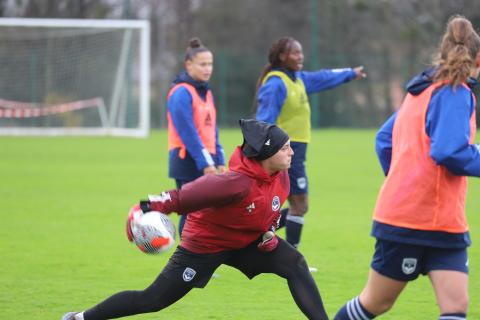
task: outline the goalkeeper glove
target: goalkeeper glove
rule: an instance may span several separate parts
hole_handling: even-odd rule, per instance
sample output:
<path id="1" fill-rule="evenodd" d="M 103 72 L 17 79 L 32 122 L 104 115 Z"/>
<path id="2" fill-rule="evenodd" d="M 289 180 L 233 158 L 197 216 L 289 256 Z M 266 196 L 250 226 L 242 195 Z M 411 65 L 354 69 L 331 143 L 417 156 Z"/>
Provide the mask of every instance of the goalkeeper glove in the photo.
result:
<path id="1" fill-rule="evenodd" d="M 142 212 L 144 213 L 152 211 L 156 211 L 161 212 L 165 214 L 168 214 L 177 210 L 178 202 L 178 194 L 176 190 L 171 190 L 166 192 L 163 192 L 159 195 L 149 195 L 148 200 L 142 200 L 139 202 L 139 206 Z"/>
<path id="2" fill-rule="evenodd" d="M 268 231 L 262 235 L 262 240 L 257 246 L 259 250 L 265 253 L 273 251 L 278 245 L 278 239 L 274 232 L 272 231 Z"/>
<path id="3" fill-rule="evenodd" d="M 136 204 L 130 209 L 126 224 L 126 229 L 127 237 L 130 242 L 133 242 L 133 233 L 131 229 L 131 226 L 134 220 L 141 214 L 142 214 L 140 207 L 140 205 Z"/>

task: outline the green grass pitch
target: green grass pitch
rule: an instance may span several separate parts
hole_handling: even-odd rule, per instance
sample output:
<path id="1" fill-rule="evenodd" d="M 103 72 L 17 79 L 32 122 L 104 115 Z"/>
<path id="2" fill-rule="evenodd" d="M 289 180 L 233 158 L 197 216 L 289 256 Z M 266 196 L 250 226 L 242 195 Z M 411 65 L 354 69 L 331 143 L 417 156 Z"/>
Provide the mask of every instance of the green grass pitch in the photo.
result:
<path id="1" fill-rule="evenodd" d="M 0 296 L 0 319 L 59 319 L 64 312 L 85 309 L 118 291 L 128 289 L 141 289 L 150 284 L 163 267 L 172 251 L 160 256 L 146 256 L 127 241 L 124 229 L 128 209 L 141 198 L 173 187 L 175 183 L 167 177 L 166 131 L 154 131 L 149 139 L 59 137 L 53 138 L 27 137 L 0 137 L 0 203 L 1 221 Z M 307 166 L 310 179 L 310 205 L 300 249 L 310 265 L 319 269 L 313 275 L 319 287 L 328 312 L 331 318 L 342 304 L 359 293 L 365 282 L 375 241 L 369 235 L 373 208 L 383 177 L 374 153 L 374 130 L 322 130 L 313 132 L 313 141 L 309 147 Z M 205 289 L 192 291 L 181 301 L 159 313 L 135 316 L 136 319 L 304 319 L 290 295 L 286 282 L 272 275 L 262 275 L 250 281 L 239 272 L 229 267 L 221 267 L 217 272 L 221 277 L 211 280 Z M 469 319 L 480 319 L 480 185 L 478 179 L 471 179 L 467 209 L 474 244 L 470 249 L 470 305 Z M 438 311 L 428 278 L 424 277 L 408 286 L 390 313 L 381 319 L 437 319 Z M 228 156 L 241 140 L 239 130 L 221 130 L 221 138 Z"/>

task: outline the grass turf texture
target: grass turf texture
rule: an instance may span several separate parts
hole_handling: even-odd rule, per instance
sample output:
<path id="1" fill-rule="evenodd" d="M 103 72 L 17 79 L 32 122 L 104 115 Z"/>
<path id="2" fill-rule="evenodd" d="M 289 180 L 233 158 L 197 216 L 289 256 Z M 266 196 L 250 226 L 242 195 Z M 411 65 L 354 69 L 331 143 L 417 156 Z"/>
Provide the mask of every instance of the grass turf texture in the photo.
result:
<path id="1" fill-rule="evenodd" d="M 22 137 L 0 137 L 0 201 L 2 230 L 0 271 L 0 319 L 59 319 L 64 312 L 87 308 L 116 292 L 127 289 L 142 289 L 151 283 L 163 267 L 173 250 L 159 256 L 147 256 L 126 240 L 124 225 L 128 209 L 141 198 L 173 187 L 174 183 L 167 176 L 166 131 L 155 131 L 148 139 L 60 137 L 56 138 Z M 300 249 L 310 265 L 318 268 L 318 272 L 313 274 L 322 294 L 327 310 L 331 317 L 342 304 L 360 292 L 366 279 L 375 240 L 369 236 L 372 211 L 383 177 L 374 153 L 374 130 L 323 130 L 314 132 L 308 155 L 307 167 L 310 179 L 310 205 Z M 290 294 L 286 282 L 276 276 L 262 275 L 249 282 L 240 272 L 228 267 L 222 267 L 216 271 L 221 277 L 211 280 L 205 289 L 192 291 L 182 300 L 159 313 L 140 315 L 134 319 L 303 319 Z M 433 292 L 426 276 L 408 285 L 392 310 L 381 319 L 434 319 L 439 315 Z M 474 243 L 470 250 L 470 319 L 480 319 L 480 226 L 479 181 L 471 178 L 467 208 Z M 221 137 L 228 156 L 241 140 L 239 130 L 222 130 Z M 172 219 L 177 222 L 179 217 L 172 215 Z"/>

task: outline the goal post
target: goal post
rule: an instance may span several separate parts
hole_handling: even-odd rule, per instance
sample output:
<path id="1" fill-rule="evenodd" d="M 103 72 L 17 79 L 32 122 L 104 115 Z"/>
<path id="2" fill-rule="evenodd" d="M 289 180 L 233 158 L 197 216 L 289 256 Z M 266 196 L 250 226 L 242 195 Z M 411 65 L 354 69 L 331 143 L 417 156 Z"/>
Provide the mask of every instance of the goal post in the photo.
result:
<path id="1" fill-rule="evenodd" d="M 102 135 L 144 137 L 148 136 L 150 123 L 150 27 L 148 20 L 48 19 L 11 18 L 0 18 L 0 135 Z"/>

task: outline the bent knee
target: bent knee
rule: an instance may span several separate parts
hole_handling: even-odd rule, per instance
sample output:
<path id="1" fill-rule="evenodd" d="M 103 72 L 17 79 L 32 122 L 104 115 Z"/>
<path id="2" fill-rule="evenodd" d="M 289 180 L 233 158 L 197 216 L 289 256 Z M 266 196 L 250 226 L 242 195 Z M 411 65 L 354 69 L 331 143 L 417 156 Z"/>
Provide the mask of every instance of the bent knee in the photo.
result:
<path id="1" fill-rule="evenodd" d="M 447 301 L 443 301 L 439 303 L 439 307 L 442 314 L 449 313 L 467 313 L 467 312 L 469 305 L 469 298 L 467 293 L 465 293 Z"/>
<path id="2" fill-rule="evenodd" d="M 376 316 L 378 316 L 385 313 L 390 310 L 393 306 L 394 302 L 384 302 L 380 303 L 376 303 L 375 305 L 371 305 L 365 306 L 365 309 Z"/>
<path id="3" fill-rule="evenodd" d="M 307 213 L 308 209 L 308 203 L 303 204 L 303 203 L 301 204 L 297 204 L 294 206 L 290 205 L 289 210 L 289 215 L 298 216 L 303 216 Z"/>
<path id="4" fill-rule="evenodd" d="M 388 311 L 392 308 L 396 300 L 397 299 L 393 299 L 384 297 L 383 299 L 379 300 L 373 301 L 365 297 L 363 297 L 362 301 L 362 305 L 371 313 L 377 316 L 387 312 Z"/>
<path id="5" fill-rule="evenodd" d="M 304 257 L 301 253 L 297 251 L 297 253 L 294 259 L 291 260 L 293 260 L 290 270 L 291 268 L 291 272 L 296 275 L 300 274 L 303 272 L 308 272 L 309 274 L 309 271 L 307 263 Z"/>
<path id="6" fill-rule="evenodd" d="M 377 315 L 379 315 L 385 313 L 390 310 L 393 306 L 395 302 L 395 300 L 390 300 L 392 301 L 384 301 L 381 303 L 377 305 L 377 309 L 371 312 Z"/>
<path id="7" fill-rule="evenodd" d="M 305 259 L 301 253 L 295 250 L 295 256 L 290 256 L 283 261 L 282 266 L 277 274 L 278 275 L 284 278 L 291 279 L 291 278 L 300 276 L 304 272 L 309 273 L 308 266 Z"/>
<path id="8" fill-rule="evenodd" d="M 308 197 L 305 195 L 292 195 L 288 197 L 289 203 L 289 213 L 290 215 L 301 216 L 305 215 L 308 210 Z"/>

